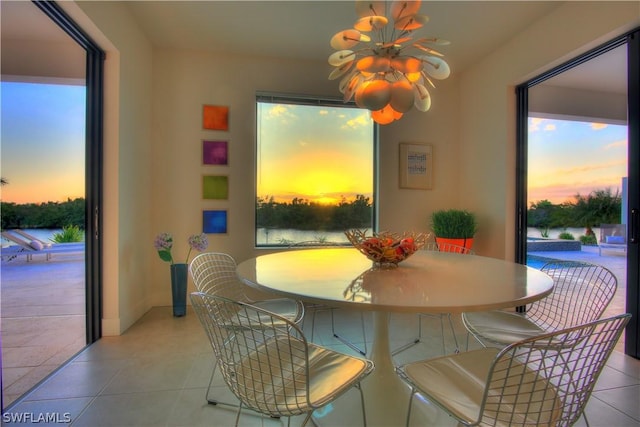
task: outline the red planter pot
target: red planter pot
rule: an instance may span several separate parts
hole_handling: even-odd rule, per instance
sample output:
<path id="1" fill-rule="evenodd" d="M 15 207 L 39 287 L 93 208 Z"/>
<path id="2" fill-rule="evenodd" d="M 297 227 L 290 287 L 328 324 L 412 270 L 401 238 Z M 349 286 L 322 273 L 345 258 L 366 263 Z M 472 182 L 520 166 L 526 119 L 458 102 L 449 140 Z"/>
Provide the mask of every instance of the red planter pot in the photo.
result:
<path id="1" fill-rule="evenodd" d="M 446 238 L 436 237 L 435 239 L 437 244 L 445 244 L 442 246 L 446 247 L 449 245 L 454 245 L 467 248 L 468 249 L 472 248 L 474 238 Z"/>

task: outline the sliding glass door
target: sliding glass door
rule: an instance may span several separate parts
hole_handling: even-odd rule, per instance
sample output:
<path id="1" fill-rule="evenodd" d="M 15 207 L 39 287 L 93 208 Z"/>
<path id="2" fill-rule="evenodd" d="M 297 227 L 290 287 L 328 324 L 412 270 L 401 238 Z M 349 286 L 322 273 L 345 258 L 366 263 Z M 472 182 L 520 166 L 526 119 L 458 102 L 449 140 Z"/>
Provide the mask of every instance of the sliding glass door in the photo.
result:
<path id="1" fill-rule="evenodd" d="M 522 263 L 535 263 L 535 254 L 547 252 L 557 254 L 564 248 L 594 253 L 589 262 L 600 263 L 615 270 L 619 283 L 619 294 L 611 305 L 612 309 L 633 313 L 633 318 L 627 329 L 624 341 L 625 353 L 640 358 L 638 317 L 640 278 L 639 228 L 640 190 L 640 106 L 638 30 L 611 41 L 518 87 L 517 92 L 517 152 L 516 259 Z M 626 246 L 607 245 L 607 253 L 603 254 L 599 245 L 605 242 L 604 231 L 607 223 L 620 224 L 617 229 L 624 229 Z M 597 78 L 581 88 L 576 82 L 585 78 L 586 70 L 594 72 Z M 600 63 L 619 74 L 605 75 L 595 66 Z M 621 249 L 615 254 L 608 252 L 614 249 Z M 605 265 L 607 259 L 613 264 Z M 549 245 L 557 245 L 555 250 Z"/>

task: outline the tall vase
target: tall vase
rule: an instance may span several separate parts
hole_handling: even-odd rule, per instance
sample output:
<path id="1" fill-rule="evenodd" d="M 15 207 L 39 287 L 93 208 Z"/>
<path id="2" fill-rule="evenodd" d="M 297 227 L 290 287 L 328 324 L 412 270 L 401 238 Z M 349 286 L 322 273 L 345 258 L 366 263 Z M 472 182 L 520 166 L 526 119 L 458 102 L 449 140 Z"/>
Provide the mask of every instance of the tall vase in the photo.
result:
<path id="1" fill-rule="evenodd" d="M 188 266 L 187 264 L 171 264 L 171 282 L 172 290 L 173 312 L 174 317 L 181 317 L 186 315 L 187 280 Z"/>

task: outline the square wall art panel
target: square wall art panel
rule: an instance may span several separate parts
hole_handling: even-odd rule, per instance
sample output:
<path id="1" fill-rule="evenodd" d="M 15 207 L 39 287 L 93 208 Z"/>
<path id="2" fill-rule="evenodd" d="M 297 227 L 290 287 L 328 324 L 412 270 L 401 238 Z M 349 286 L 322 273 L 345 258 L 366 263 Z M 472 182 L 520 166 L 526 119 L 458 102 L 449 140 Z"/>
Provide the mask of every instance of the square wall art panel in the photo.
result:
<path id="1" fill-rule="evenodd" d="M 210 234 L 227 234 L 227 210 L 204 210 L 203 213 L 203 233 Z"/>
<path id="2" fill-rule="evenodd" d="M 203 140 L 203 165 L 228 165 L 228 141 L 223 141 Z"/>
<path id="3" fill-rule="evenodd" d="M 203 128 L 209 130 L 217 130 L 228 131 L 229 127 L 229 107 L 225 106 L 204 105 L 203 110 Z"/>
<path id="4" fill-rule="evenodd" d="M 209 175 L 205 175 L 203 178 L 203 183 L 202 187 L 203 191 L 202 195 L 203 199 L 213 199 L 224 200 L 228 199 L 228 189 L 229 191 L 228 176 Z"/>

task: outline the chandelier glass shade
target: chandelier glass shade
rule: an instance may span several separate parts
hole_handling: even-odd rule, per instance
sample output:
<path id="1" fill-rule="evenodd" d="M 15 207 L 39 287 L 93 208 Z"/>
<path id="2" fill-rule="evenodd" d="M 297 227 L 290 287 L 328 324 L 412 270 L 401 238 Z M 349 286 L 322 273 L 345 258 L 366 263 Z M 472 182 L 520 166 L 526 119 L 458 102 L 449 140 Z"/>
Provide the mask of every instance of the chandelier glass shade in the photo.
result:
<path id="1" fill-rule="evenodd" d="M 414 38 L 414 32 L 420 29 L 429 21 L 429 17 L 418 13 L 421 5 L 421 1 L 393 1 L 389 4 L 385 1 L 368 1 L 356 0 L 356 12 L 358 16 L 353 29 L 343 30 L 333 36 L 330 43 L 332 48 L 336 50 L 328 59 L 330 65 L 335 67 L 329 76 L 330 80 L 340 79 L 339 88 L 346 102 L 354 98 L 357 106 L 370 110 L 373 120 L 380 124 L 387 124 L 399 119 L 412 108 L 425 112 L 431 108 L 431 98 L 427 86 L 435 88 L 433 79 L 439 80 L 446 79 L 450 73 L 449 65 L 442 59 L 443 55 L 434 48 L 439 46 L 448 45 L 448 41 L 436 38 Z"/>

